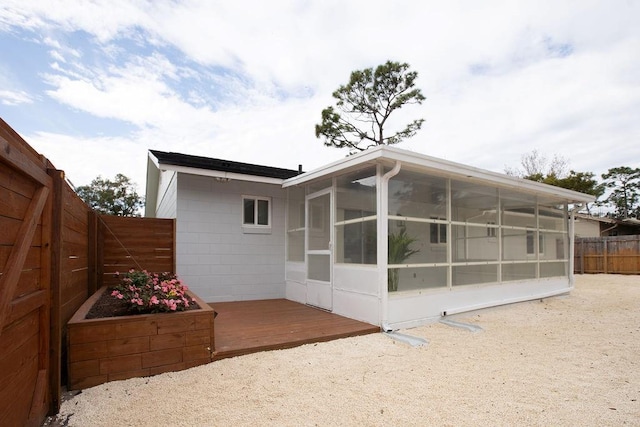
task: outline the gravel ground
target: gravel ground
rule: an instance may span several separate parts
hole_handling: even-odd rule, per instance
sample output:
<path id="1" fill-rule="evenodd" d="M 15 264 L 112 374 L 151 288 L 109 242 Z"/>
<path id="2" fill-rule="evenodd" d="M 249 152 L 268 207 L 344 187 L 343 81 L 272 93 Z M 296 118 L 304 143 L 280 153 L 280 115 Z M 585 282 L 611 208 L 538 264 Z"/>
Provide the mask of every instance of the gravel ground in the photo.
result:
<path id="1" fill-rule="evenodd" d="M 494 308 L 453 316 L 456 321 L 480 326 L 482 331 L 474 332 L 437 323 L 401 332 L 428 339 L 428 346 L 412 347 L 379 334 L 308 345 L 288 350 L 266 352 L 224 360 L 180 372 L 104 384 L 87 390 L 63 402 L 58 423 L 71 426 L 219 426 L 264 425 L 290 426 L 398 425 L 471 426 L 484 425 L 605 426 L 640 425 L 640 276 L 602 275 L 576 276 L 576 288 L 570 295 Z"/>

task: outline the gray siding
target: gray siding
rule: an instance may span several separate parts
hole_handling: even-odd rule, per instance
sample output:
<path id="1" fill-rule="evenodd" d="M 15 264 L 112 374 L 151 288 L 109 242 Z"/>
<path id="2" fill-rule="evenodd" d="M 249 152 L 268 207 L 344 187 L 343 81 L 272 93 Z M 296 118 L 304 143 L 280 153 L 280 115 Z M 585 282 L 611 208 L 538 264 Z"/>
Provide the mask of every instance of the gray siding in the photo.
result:
<path id="1" fill-rule="evenodd" d="M 581 218 L 577 218 L 574 222 L 574 232 L 576 237 L 600 237 L 600 224 L 596 221 Z"/>
<path id="2" fill-rule="evenodd" d="M 156 209 L 156 218 L 176 218 L 177 214 L 177 173 L 172 171 L 161 171 L 159 177 L 158 202 Z"/>
<path id="3" fill-rule="evenodd" d="M 179 173 L 177 187 L 177 273 L 194 292 L 208 302 L 285 298 L 285 214 L 286 192 L 280 185 L 266 184 L 239 181 L 219 182 L 213 178 Z M 271 197 L 271 232 L 266 234 L 250 234 L 242 226 L 242 195 Z"/>

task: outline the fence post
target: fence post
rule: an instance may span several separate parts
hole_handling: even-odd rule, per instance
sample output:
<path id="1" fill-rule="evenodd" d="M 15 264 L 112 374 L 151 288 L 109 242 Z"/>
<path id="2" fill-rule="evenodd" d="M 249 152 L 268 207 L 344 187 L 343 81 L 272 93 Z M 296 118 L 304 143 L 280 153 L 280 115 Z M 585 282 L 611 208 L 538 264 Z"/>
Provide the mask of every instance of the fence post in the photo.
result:
<path id="1" fill-rule="evenodd" d="M 635 252 L 637 255 L 635 259 L 636 259 L 636 265 L 635 274 L 640 274 L 640 237 L 638 237 L 635 241 Z"/>
<path id="2" fill-rule="evenodd" d="M 63 326 L 61 318 L 62 247 L 64 242 L 62 232 L 64 212 L 62 186 L 64 178 L 64 171 L 53 169 L 46 170 L 52 179 L 53 188 L 51 213 L 51 263 L 50 296 L 51 303 L 50 312 L 50 347 L 51 351 L 50 370 L 50 384 L 51 402 L 50 415 L 59 412 L 61 395 L 62 345 L 63 336 L 62 332 Z"/>
<path id="3" fill-rule="evenodd" d="M 177 272 L 177 264 L 176 243 L 176 220 L 175 217 L 172 221 L 172 268 L 171 273 L 172 271 L 175 275 Z"/>
<path id="4" fill-rule="evenodd" d="M 603 257 L 604 255 L 603 262 L 603 266 L 604 274 L 608 274 L 608 240 L 605 236 L 603 244 Z"/>
<path id="5" fill-rule="evenodd" d="M 97 291 L 98 277 L 98 223 L 96 211 L 90 210 L 88 213 L 88 285 L 87 283 L 89 297 Z"/>

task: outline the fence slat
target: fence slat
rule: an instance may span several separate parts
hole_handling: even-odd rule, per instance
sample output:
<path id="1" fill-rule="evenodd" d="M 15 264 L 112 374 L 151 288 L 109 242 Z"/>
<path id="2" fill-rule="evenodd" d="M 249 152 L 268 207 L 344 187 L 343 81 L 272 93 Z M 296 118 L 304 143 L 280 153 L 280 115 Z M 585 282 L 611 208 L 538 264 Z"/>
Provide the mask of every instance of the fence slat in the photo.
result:
<path id="1" fill-rule="evenodd" d="M 48 160 L 36 152 L 5 122 L 0 117 L 0 230 L 0 271 L 0 384 L 0 425 L 40 425 L 50 407 L 49 385 L 50 353 L 50 299 L 51 263 L 50 255 L 51 233 L 52 182 L 47 172 Z"/>
<path id="2" fill-rule="evenodd" d="M 66 375 L 65 346 L 67 322 L 88 297 L 112 277 L 103 277 L 117 267 L 121 271 L 133 267 L 156 271 L 175 271 L 175 220 L 167 219 L 120 217 L 96 215 L 77 195 L 64 178 L 64 172 L 56 169 L 46 158 L 38 153 L 0 118 L 0 366 L 0 425 L 40 425 L 46 411 L 58 412 L 60 403 L 60 389 Z"/>
<path id="3" fill-rule="evenodd" d="M 577 254 L 574 260 L 575 267 L 574 270 L 581 273 L 628 274 L 640 274 L 640 236 L 636 235 L 631 235 L 627 236 L 613 236 L 581 238 L 576 238 L 575 245 Z"/>
<path id="4" fill-rule="evenodd" d="M 0 289 L 2 289 L 0 296 L 0 335 L 2 331 L 7 314 L 9 305 L 14 295 L 15 288 L 17 287 L 23 265 L 26 260 L 37 227 L 37 223 L 41 215 L 49 193 L 49 187 L 40 187 L 37 191 L 26 213 L 18 234 L 18 239 L 13 247 L 8 259 L 0 281 Z"/>

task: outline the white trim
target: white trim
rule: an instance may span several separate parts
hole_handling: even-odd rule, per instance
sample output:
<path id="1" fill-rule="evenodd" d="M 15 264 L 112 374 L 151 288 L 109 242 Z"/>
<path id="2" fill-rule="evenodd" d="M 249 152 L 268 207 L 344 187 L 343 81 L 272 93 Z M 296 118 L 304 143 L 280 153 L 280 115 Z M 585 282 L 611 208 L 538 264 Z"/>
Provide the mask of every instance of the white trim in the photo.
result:
<path id="1" fill-rule="evenodd" d="M 376 173 L 377 213 L 378 220 L 377 223 L 377 250 L 378 282 L 379 314 L 379 323 L 383 330 L 388 330 L 389 304 L 388 277 L 388 227 L 389 217 L 388 213 L 389 209 L 388 184 L 390 179 L 397 175 L 401 171 L 403 164 L 398 160 L 391 170 L 383 174 L 384 171 L 382 166 L 378 166 Z"/>
<path id="2" fill-rule="evenodd" d="M 272 198 L 270 197 L 249 195 L 242 194 L 241 197 L 241 224 L 244 233 L 265 234 L 271 233 L 272 223 Z M 254 200 L 254 224 L 245 223 L 245 208 L 244 204 L 245 200 Z M 267 224 L 257 224 L 259 214 L 258 216 L 259 205 L 258 201 L 267 201 L 268 205 L 268 211 Z"/>
<path id="3" fill-rule="evenodd" d="M 284 180 L 279 178 L 274 178 L 252 175 L 235 173 L 212 170 L 181 166 L 162 164 L 158 165 L 161 170 L 172 170 L 181 173 L 218 178 L 225 180 L 233 180 L 282 185 Z"/>
<path id="4" fill-rule="evenodd" d="M 549 185 L 485 170 L 393 147 L 380 146 L 329 164 L 322 167 L 283 181 L 283 188 L 299 185 L 344 171 L 346 169 L 373 162 L 389 161 L 390 165 L 398 161 L 402 162 L 404 168 L 417 167 L 427 172 L 435 172 L 450 178 L 459 178 L 463 180 L 472 180 L 504 188 L 512 189 L 522 192 L 534 194 L 541 194 L 568 200 L 569 203 L 576 202 L 592 202 L 596 200 L 593 196 Z"/>
<path id="5" fill-rule="evenodd" d="M 334 296 L 334 289 L 333 285 L 334 275 L 333 267 L 334 261 L 333 249 L 334 233 L 333 227 L 334 217 L 334 203 L 335 205 L 333 186 L 333 179 L 330 187 L 312 193 L 305 196 L 305 280 L 307 287 L 307 299 L 305 303 L 331 311 L 333 310 Z M 327 249 L 309 249 L 310 238 L 310 234 L 313 230 L 311 223 L 311 211 L 312 201 L 323 196 L 329 196 L 329 230 L 322 229 L 323 233 L 329 232 L 329 240 Z M 329 280 L 325 281 L 309 278 L 309 271 L 310 263 L 309 256 L 328 256 L 329 260 Z M 329 298 L 327 303 L 323 305 L 321 301 L 309 302 L 309 287 L 317 284 L 318 288 L 329 287 Z"/>
<path id="6" fill-rule="evenodd" d="M 537 294 L 507 298 L 497 302 L 488 302 L 471 305 L 463 307 L 458 307 L 442 311 L 442 316 L 447 316 L 493 307 L 534 300 L 546 298 L 569 293 L 574 288 L 571 285 L 570 287 L 553 291 L 543 292 Z M 542 280 L 541 278 L 536 280 Z"/>
<path id="7" fill-rule="evenodd" d="M 336 226 L 347 225 L 366 222 L 373 221 L 377 220 L 377 215 L 370 215 L 370 216 L 355 218 L 353 219 L 336 222 L 334 225 Z"/>
<path id="8" fill-rule="evenodd" d="M 160 169 L 160 164 L 158 159 L 150 150 L 148 156 L 149 158 L 158 169 Z"/>

